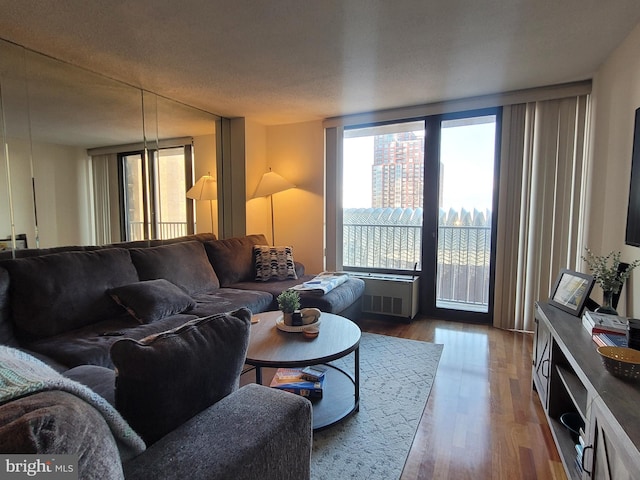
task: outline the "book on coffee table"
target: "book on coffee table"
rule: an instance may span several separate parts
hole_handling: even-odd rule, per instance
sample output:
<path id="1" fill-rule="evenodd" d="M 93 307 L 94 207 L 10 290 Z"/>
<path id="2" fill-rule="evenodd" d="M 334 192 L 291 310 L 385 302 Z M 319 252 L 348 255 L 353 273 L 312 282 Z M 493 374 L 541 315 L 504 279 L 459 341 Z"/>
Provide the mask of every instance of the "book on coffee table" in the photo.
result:
<path id="1" fill-rule="evenodd" d="M 270 387 L 282 390 L 309 398 L 322 398 L 324 381 L 324 376 L 315 382 L 304 379 L 302 369 L 292 368 L 279 368 L 276 372 L 270 385 Z"/>

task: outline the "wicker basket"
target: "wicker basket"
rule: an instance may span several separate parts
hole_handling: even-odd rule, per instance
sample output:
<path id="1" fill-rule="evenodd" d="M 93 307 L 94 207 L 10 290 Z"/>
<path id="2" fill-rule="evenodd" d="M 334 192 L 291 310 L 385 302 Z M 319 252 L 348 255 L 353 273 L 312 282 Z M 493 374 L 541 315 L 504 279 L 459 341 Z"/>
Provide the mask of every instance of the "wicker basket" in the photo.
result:
<path id="1" fill-rule="evenodd" d="M 640 351 L 624 347 L 602 346 L 596 349 L 601 356 L 605 369 L 613 375 L 619 378 L 627 380 L 636 380 L 640 379 Z"/>

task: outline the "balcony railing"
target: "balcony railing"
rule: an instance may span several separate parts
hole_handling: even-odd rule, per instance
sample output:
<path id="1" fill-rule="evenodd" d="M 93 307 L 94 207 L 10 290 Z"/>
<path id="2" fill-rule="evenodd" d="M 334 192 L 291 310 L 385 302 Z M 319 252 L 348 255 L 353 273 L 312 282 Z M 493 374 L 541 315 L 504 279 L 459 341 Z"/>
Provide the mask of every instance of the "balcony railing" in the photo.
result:
<path id="1" fill-rule="evenodd" d="M 187 235 L 187 222 L 158 222 L 156 225 L 158 239 L 169 239 Z M 145 239 L 145 222 L 129 222 L 128 229 L 128 240 L 132 241 Z"/>
<path id="2" fill-rule="evenodd" d="M 490 250 L 491 230 L 490 226 L 449 226 L 439 225 L 438 231 L 437 269 L 436 284 L 436 305 L 441 306 L 446 305 L 451 308 L 456 308 L 456 304 L 462 309 L 467 309 L 471 305 L 473 310 L 485 310 L 488 305 L 489 293 Z"/>
<path id="3" fill-rule="evenodd" d="M 441 214 L 438 235 L 436 288 L 436 305 L 449 308 L 479 311 L 486 311 L 488 305 L 491 237 L 490 214 L 471 215 L 467 212 L 449 212 Z M 422 219 L 422 209 L 346 209 L 343 215 L 343 263 L 344 267 L 413 271 L 415 266 L 421 271 Z"/>

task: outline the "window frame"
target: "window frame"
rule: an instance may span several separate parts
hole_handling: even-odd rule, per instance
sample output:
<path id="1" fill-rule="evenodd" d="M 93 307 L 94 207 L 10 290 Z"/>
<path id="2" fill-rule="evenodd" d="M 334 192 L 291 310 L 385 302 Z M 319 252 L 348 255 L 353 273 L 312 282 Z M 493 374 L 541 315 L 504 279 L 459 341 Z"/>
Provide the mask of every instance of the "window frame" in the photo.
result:
<path id="1" fill-rule="evenodd" d="M 158 148 L 150 148 L 119 152 L 117 153 L 118 165 L 119 199 L 120 220 L 121 240 L 126 241 L 132 241 L 129 234 L 129 218 L 125 191 L 126 187 L 125 181 L 126 175 L 125 159 L 127 156 L 140 155 L 142 164 L 142 172 L 143 204 L 144 240 L 159 239 L 156 219 L 158 204 L 157 190 L 158 160 L 157 152 L 161 150 L 180 148 L 184 148 L 185 188 L 185 192 L 193 186 L 194 157 L 192 144 L 178 144 L 176 145 L 164 145 Z M 186 205 L 186 235 L 195 233 L 195 201 L 187 198 Z"/>
<path id="2" fill-rule="evenodd" d="M 346 131 L 373 128 L 383 128 L 386 126 L 415 123 L 419 122 L 423 124 L 423 130 L 425 134 L 424 140 L 425 144 L 423 151 L 424 155 L 423 160 L 423 175 L 425 175 L 426 163 L 426 126 L 425 117 L 420 118 L 413 118 L 393 120 L 382 122 L 371 123 L 360 125 L 352 125 L 342 128 L 342 134 L 340 139 L 341 147 L 337 169 L 340 174 L 340 180 L 338 183 L 338 190 L 340 193 L 340 203 L 336 206 L 340 213 L 340 223 L 336 225 L 336 232 L 339 236 L 340 242 L 340 256 L 337 263 L 340 265 L 339 270 L 347 270 L 351 272 L 364 273 L 371 273 L 397 275 L 420 274 L 422 270 L 422 258 L 418 263 L 421 265 L 421 269 L 404 269 L 388 268 L 345 266 L 344 263 L 344 209 L 342 199 L 342 193 L 344 186 L 344 179 L 342 173 L 344 170 L 344 140 Z M 423 210 L 423 218 L 421 227 L 421 231 L 424 232 L 424 208 Z M 424 193 L 424 177 L 422 181 Z M 423 250 L 423 244 L 419 249 Z"/>

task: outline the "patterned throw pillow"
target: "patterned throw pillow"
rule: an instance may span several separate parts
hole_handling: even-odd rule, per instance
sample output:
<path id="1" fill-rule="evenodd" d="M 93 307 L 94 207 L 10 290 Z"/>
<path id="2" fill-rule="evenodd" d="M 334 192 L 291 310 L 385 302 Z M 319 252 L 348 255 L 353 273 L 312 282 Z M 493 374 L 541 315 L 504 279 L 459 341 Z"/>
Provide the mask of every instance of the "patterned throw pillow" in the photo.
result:
<path id="1" fill-rule="evenodd" d="M 292 252 L 292 248 L 288 246 L 253 246 L 254 261 L 256 273 L 255 277 L 256 281 L 267 281 L 272 279 L 276 280 L 297 279 Z"/>

